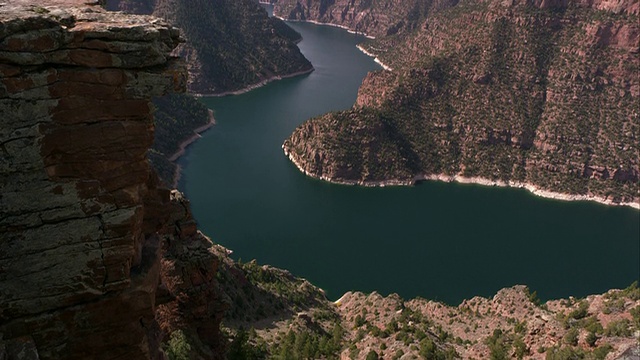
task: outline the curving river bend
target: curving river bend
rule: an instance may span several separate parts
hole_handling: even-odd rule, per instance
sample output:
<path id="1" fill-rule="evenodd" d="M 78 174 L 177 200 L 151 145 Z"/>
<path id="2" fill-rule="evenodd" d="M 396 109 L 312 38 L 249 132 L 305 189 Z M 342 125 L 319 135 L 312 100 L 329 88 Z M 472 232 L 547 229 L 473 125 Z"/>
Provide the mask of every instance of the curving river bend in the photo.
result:
<path id="1" fill-rule="evenodd" d="M 201 230 L 218 242 L 234 251 L 234 257 L 284 268 L 324 289 L 330 299 L 337 299 L 347 290 L 376 291 L 385 294 L 395 292 L 406 298 L 420 296 L 454 304 L 476 295 L 491 296 L 500 288 L 525 283 L 543 299 L 573 296 L 579 297 L 613 288 L 625 287 L 638 278 L 640 270 L 640 216 L 637 210 L 585 202 L 562 202 L 535 197 L 524 190 L 429 182 L 413 187 L 364 188 L 328 184 L 305 177 L 283 155 L 281 144 L 299 124 L 308 118 L 330 111 L 349 108 L 355 101 L 358 87 L 366 73 L 380 68 L 374 61 L 357 50 L 355 45 L 363 38 L 332 27 L 292 22 L 292 27 L 302 34 L 305 39 L 298 45 L 317 70 L 308 75 L 276 82 L 242 95 L 201 100 L 215 111 L 217 124 L 189 149 L 181 161 L 183 175 L 179 186 L 190 198 L 194 215 Z"/>

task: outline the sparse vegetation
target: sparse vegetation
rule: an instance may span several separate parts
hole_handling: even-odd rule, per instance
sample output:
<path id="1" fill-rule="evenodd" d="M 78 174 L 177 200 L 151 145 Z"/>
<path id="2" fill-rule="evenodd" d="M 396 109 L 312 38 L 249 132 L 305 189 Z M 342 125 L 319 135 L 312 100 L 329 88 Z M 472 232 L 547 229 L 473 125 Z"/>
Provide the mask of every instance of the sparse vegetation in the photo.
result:
<path id="1" fill-rule="evenodd" d="M 170 334 L 169 340 L 163 347 L 166 354 L 169 360 L 188 360 L 190 359 L 189 355 L 191 350 L 191 346 L 186 336 L 182 330 L 176 330 Z"/>

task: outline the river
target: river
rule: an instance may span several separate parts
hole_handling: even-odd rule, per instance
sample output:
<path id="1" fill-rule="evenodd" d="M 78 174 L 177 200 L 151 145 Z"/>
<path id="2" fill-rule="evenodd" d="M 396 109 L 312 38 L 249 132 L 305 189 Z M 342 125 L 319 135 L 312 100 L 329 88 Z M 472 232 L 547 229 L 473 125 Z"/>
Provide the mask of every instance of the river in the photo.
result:
<path id="1" fill-rule="evenodd" d="M 284 268 L 324 289 L 330 299 L 337 299 L 347 290 L 377 291 L 384 295 L 395 292 L 406 298 L 420 296 L 453 304 L 476 295 L 491 296 L 500 288 L 525 283 L 543 299 L 573 296 L 579 297 L 627 286 L 638 278 L 640 266 L 640 220 L 638 211 L 628 208 L 606 206 L 590 202 L 563 202 L 536 197 L 524 190 L 437 182 L 426 182 L 414 187 L 365 188 L 330 184 L 311 179 L 300 173 L 281 151 L 281 144 L 297 126 L 308 118 L 330 111 L 348 108 L 354 103 L 359 85 L 367 72 L 380 68 L 374 61 L 357 50 L 355 45 L 364 39 L 337 28 L 303 23 L 291 23 L 305 38 L 298 46 L 317 69 L 311 74 L 276 82 L 242 95 L 201 100 L 215 111 L 217 124 L 192 146 L 180 161 L 184 171 L 179 187 L 187 194 L 200 229 L 215 241 L 233 250 L 235 258 Z"/>

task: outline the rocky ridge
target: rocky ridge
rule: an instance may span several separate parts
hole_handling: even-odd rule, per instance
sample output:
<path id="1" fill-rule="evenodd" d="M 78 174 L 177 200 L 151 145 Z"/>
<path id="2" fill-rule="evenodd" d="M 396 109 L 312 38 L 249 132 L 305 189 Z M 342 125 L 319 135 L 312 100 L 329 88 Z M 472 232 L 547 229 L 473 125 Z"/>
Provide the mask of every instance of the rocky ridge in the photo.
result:
<path id="1" fill-rule="evenodd" d="M 544 359 L 555 358 L 620 358 L 624 356 L 639 356 L 637 325 L 628 326 L 634 321 L 638 321 L 640 306 L 637 287 L 633 286 L 628 290 L 612 290 L 602 295 L 593 295 L 581 300 L 577 299 L 553 300 L 542 304 L 524 285 L 500 290 L 492 299 L 477 297 L 462 302 L 458 307 L 421 299 L 405 301 L 395 295 L 384 297 L 378 294 L 346 293 L 336 304 L 345 329 L 351 329 L 357 338 L 362 338 L 356 344 L 361 358 L 373 349 L 383 358 L 419 358 L 430 352 L 428 345 L 429 341 L 440 347 L 453 349 L 459 358 L 467 359 L 510 358 Z M 626 330 L 619 333 L 615 330 L 621 323 Z"/>
<path id="2" fill-rule="evenodd" d="M 366 359 L 374 352 L 380 359 L 507 359 L 633 359 L 640 356 L 638 345 L 640 334 L 640 291 L 635 283 L 623 290 L 612 290 L 600 295 L 590 295 L 583 299 L 570 298 L 543 302 L 526 287 L 520 285 L 502 289 L 493 298 L 473 297 L 456 306 L 419 298 L 405 300 L 394 294 L 385 297 L 377 293 L 348 292 L 335 302 L 328 301 L 321 290 L 288 272 L 255 262 L 237 263 L 228 258 L 229 251 L 216 244 L 215 249 L 221 260 L 220 283 L 226 295 L 228 307 L 222 326 L 235 338 L 230 355 L 241 354 L 240 358 L 321 358 Z"/>
<path id="3" fill-rule="evenodd" d="M 409 32 L 398 32 L 363 44 L 363 48 L 393 70 L 371 73 L 364 81 L 353 109 L 316 118 L 300 126 L 284 144 L 285 153 L 308 175 L 336 182 L 370 185 L 411 184 L 423 179 L 441 178 L 466 181 L 477 179 L 487 183 L 531 188 L 536 193 L 571 199 L 592 199 L 611 204 L 625 203 L 637 207 L 639 202 L 639 164 L 636 145 L 640 127 L 638 103 L 640 84 L 637 71 L 639 64 L 637 2 L 469 2 L 461 2 L 434 8 L 421 17 L 416 28 Z"/>
<path id="4" fill-rule="evenodd" d="M 374 2 L 363 0 L 352 1 L 340 0 L 336 1 L 322 0 L 317 1 L 311 0 L 302 1 L 284 0 L 277 0 L 274 7 L 274 15 L 290 21 L 307 21 L 340 26 L 357 33 L 362 33 L 372 37 L 382 37 L 396 34 L 400 32 L 412 31 L 419 24 L 415 22 L 434 7 L 442 6 L 438 2 L 413 0 L 409 1 L 387 0 Z"/>
<path id="5" fill-rule="evenodd" d="M 274 15 L 290 21 L 308 21 L 324 24 L 341 26 L 355 32 L 362 33 L 374 37 L 382 37 L 415 30 L 429 13 L 445 9 L 456 5 L 458 1 L 420 1 L 416 0 L 406 1 L 396 1 L 392 0 L 376 1 L 358 0 L 354 1 L 340 0 L 273 0 L 268 2 L 274 4 Z M 638 15 L 640 11 L 640 5 L 632 0 L 605 1 L 597 0 L 575 0 L 571 3 L 581 7 L 616 13 L 626 13 L 632 15 Z M 509 1 L 504 3 L 505 5 L 528 4 L 541 8 L 550 8 L 567 6 L 570 2 L 566 0 L 536 0 L 532 1 Z"/>

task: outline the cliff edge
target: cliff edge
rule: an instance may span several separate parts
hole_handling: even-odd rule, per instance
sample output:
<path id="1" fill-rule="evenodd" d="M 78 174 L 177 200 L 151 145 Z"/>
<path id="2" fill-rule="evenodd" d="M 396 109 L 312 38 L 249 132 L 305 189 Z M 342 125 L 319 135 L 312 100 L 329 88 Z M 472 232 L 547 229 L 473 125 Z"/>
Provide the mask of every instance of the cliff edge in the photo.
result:
<path id="1" fill-rule="evenodd" d="M 166 275 L 176 263 L 161 264 L 161 255 L 172 251 L 166 238 L 174 239 L 173 246 L 194 237 L 202 238 L 193 227 L 189 230 L 174 216 L 169 190 L 160 187 L 145 155 L 153 142 L 153 121 L 150 102 L 151 97 L 185 90 L 187 76 L 184 64 L 169 54 L 180 43 L 179 30 L 156 18 L 105 12 L 98 4 L 88 6 L 86 1 L 54 0 L 43 2 L 11 0 L 0 5 L 0 181 L 0 358 L 22 358 L 26 354 L 43 359 L 65 358 L 70 359 L 146 359 L 158 357 L 162 333 L 169 324 L 155 320 L 158 290 L 163 287 L 170 296 L 161 304 L 174 304 L 182 309 L 180 316 L 187 317 L 197 300 L 184 296 L 188 289 L 167 285 Z M 204 276 L 202 283 L 215 281 L 215 267 L 207 265 L 210 278 Z M 214 318 L 217 310 L 204 307 L 199 313 Z M 217 336 L 216 321 L 212 322 L 212 338 Z M 194 223 L 185 213 L 184 222 Z M 195 271 L 197 266 L 183 266 Z"/>

